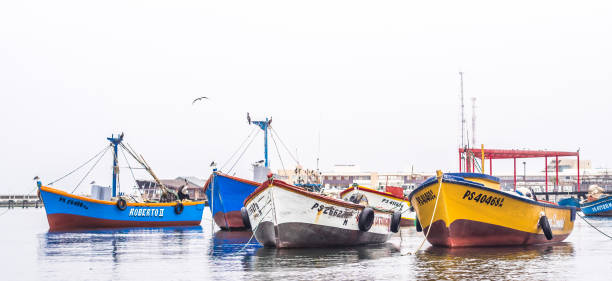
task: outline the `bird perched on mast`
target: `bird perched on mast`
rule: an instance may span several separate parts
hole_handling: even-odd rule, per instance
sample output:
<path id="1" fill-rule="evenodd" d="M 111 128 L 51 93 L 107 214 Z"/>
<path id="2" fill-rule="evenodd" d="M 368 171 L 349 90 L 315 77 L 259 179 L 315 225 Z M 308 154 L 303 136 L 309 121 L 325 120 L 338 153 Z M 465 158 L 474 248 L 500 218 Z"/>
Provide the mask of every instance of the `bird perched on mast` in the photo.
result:
<path id="1" fill-rule="evenodd" d="M 199 97 L 193 100 L 192 105 L 196 103 L 196 102 L 201 100 L 204 99 L 209 99 L 208 97 L 202 96 L 203 97 Z"/>
<path id="2" fill-rule="evenodd" d="M 249 113 L 247 111 L 247 118 L 248 124 L 251 124 L 251 118 Z"/>

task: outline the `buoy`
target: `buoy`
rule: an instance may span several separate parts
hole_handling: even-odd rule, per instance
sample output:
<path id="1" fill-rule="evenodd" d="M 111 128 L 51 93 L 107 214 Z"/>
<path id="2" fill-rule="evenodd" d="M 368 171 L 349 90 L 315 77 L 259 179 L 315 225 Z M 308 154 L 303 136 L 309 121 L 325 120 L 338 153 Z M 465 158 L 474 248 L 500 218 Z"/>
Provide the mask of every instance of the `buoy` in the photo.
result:
<path id="1" fill-rule="evenodd" d="M 549 223 L 546 216 L 541 216 L 539 221 L 539 225 L 542 229 L 547 240 L 551 240 L 553 237 L 552 231 L 550 227 Z"/>
<path id="2" fill-rule="evenodd" d="M 366 232 L 370 229 L 374 221 L 374 217 L 375 217 L 373 208 L 365 207 L 360 214 L 358 220 L 358 225 L 360 230 Z"/>
<path id="3" fill-rule="evenodd" d="M 184 209 L 184 205 L 180 202 L 176 202 L 178 203 L 174 206 L 174 210 L 176 214 L 180 214 L 182 213 Z"/>
<path id="4" fill-rule="evenodd" d="M 418 217 L 416 218 L 415 219 L 415 227 L 417 232 L 422 232 L 422 227 L 419 221 Z"/>
<path id="5" fill-rule="evenodd" d="M 116 205 L 118 209 L 122 211 L 126 209 L 127 207 L 127 203 L 125 199 L 121 198 L 120 197 L 117 201 Z"/>
<path id="6" fill-rule="evenodd" d="M 400 228 L 401 216 L 401 212 L 397 211 L 396 211 L 392 214 L 391 218 L 390 229 L 391 232 L 396 233 L 398 232 Z"/>
<path id="7" fill-rule="evenodd" d="M 240 211 L 241 213 L 242 221 L 245 227 L 247 228 L 251 228 L 250 220 L 249 217 L 248 212 L 246 208 L 247 207 L 242 207 Z"/>

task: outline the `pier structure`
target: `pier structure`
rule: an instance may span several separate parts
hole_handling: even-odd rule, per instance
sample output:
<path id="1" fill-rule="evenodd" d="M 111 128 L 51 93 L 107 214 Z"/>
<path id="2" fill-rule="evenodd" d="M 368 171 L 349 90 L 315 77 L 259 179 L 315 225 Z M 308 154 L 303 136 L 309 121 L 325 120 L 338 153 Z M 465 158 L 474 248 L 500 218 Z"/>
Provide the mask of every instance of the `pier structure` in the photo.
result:
<path id="1" fill-rule="evenodd" d="M 37 195 L 30 195 L 20 194 L 22 195 L 13 194 L 11 195 L 5 194 L 0 196 L 0 207 L 15 208 L 29 208 L 27 207 L 41 208 L 43 207 L 43 203 Z"/>
<path id="2" fill-rule="evenodd" d="M 479 168 L 481 173 L 486 173 L 485 165 L 488 158 L 489 162 L 489 174 L 493 175 L 493 159 L 513 159 L 514 165 L 513 181 L 515 191 L 517 186 L 516 160 L 527 158 L 544 158 L 545 162 L 544 168 L 545 174 L 544 182 L 545 188 L 545 192 L 548 193 L 548 171 L 549 167 L 548 158 L 555 158 L 555 186 L 559 186 L 559 157 L 576 157 L 577 168 L 576 169 L 577 174 L 576 181 L 576 192 L 581 192 L 580 167 L 580 161 L 579 150 L 575 152 L 559 151 L 533 150 L 498 149 L 484 149 L 484 145 L 481 149 L 467 148 L 459 148 L 459 169 L 460 173 L 465 167 L 465 171 L 472 172 Z M 464 161 L 465 159 L 465 165 L 462 165 Z M 476 159 L 480 159 L 480 164 L 479 161 Z"/>

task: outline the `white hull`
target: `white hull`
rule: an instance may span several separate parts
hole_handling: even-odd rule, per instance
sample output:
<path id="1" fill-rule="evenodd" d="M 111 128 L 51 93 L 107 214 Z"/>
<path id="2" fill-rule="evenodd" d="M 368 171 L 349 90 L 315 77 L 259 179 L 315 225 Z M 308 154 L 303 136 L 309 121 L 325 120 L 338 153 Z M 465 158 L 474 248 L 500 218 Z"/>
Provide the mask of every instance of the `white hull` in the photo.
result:
<path id="1" fill-rule="evenodd" d="M 346 199 L 350 198 L 352 194 L 360 193 L 364 194 L 368 201 L 368 205 L 380 209 L 394 211 L 398 211 L 402 213 L 402 226 L 409 225 L 414 225 L 415 216 L 415 212 L 410 210 L 409 202 L 407 200 L 403 200 L 390 195 L 385 195 L 379 194 L 382 192 L 371 191 L 371 189 L 367 188 L 360 187 L 356 189 L 352 187 L 340 194 L 342 199 Z"/>
<path id="2" fill-rule="evenodd" d="M 385 243 L 393 235 L 390 231 L 391 213 L 374 209 L 374 222 L 368 231 L 359 230 L 358 218 L 365 206 L 354 204 L 308 192 L 276 181 L 266 187 L 262 185 L 257 191 L 246 200 L 246 207 L 256 239 L 265 246 L 278 248 L 342 246 L 378 243 Z"/>

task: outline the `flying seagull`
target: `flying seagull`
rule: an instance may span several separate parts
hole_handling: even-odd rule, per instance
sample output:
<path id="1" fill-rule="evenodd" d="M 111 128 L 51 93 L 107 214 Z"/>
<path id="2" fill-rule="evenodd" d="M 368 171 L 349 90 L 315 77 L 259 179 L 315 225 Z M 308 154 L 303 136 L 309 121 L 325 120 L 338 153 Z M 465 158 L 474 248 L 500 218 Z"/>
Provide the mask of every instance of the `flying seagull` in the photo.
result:
<path id="1" fill-rule="evenodd" d="M 196 103 L 196 102 L 201 100 L 204 99 L 208 99 L 208 97 L 202 96 L 203 97 L 199 97 L 193 100 L 192 105 Z"/>

